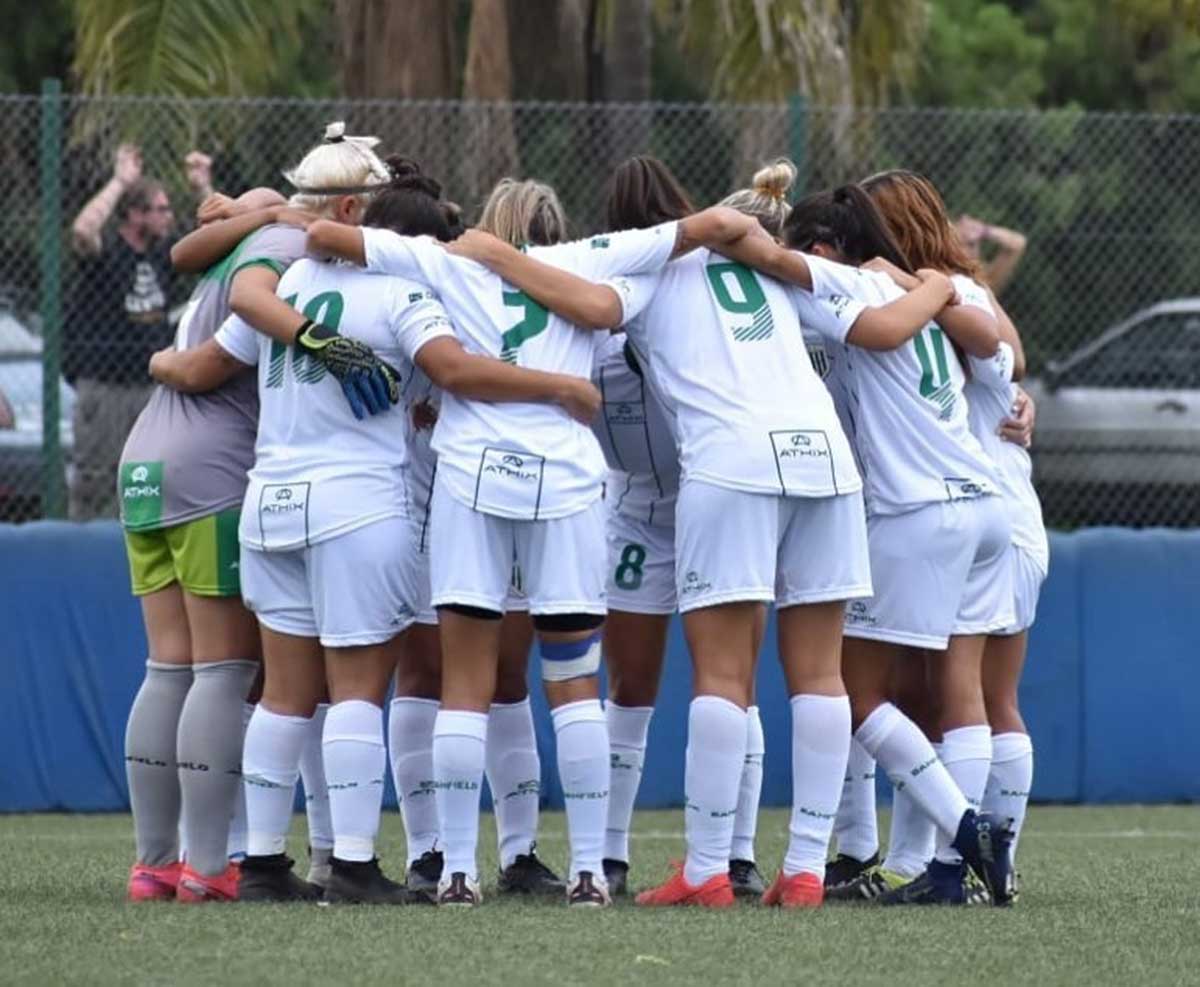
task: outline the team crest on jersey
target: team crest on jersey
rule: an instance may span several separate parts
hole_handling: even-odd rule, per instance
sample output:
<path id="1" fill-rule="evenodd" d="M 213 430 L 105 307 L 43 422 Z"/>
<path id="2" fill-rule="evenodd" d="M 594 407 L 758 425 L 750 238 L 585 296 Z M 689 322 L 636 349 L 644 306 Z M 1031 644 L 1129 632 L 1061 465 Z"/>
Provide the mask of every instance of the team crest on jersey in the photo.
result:
<path id="1" fill-rule="evenodd" d="M 824 381 L 828 378 L 831 368 L 828 352 L 822 343 L 814 343 L 807 347 L 809 358 L 815 373 Z"/>
<path id="2" fill-rule="evenodd" d="M 606 236 L 593 237 L 590 243 L 591 249 L 608 249 L 611 244 L 610 238 Z"/>

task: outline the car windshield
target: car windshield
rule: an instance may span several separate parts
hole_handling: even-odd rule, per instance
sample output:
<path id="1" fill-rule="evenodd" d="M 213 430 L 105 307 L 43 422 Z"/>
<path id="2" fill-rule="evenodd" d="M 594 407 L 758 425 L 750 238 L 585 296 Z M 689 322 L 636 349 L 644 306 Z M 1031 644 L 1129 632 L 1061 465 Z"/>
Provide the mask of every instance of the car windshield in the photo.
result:
<path id="1" fill-rule="evenodd" d="M 1183 390 L 1200 389 L 1200 313 L 1173 313 L 1155 315 L 1141 322 L 1065 372 L 1061 379 L 1062 386 Z"/>

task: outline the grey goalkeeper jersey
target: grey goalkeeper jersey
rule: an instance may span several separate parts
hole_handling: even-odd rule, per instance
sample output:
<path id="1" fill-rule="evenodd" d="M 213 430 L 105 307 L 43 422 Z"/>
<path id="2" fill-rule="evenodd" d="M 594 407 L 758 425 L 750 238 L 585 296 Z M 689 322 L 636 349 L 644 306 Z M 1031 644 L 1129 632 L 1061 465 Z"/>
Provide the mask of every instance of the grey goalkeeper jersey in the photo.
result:
<path id="1" fill-rule="evenodd" d="M 205 394 L 182 394 L 161 385 L 156 387 L 126 440 L 117 477 L 122 523 L 128 531 L 150 530 L 177 525 L 240 505 L 246 488 L 248 470 L 253 466 L 258 414 L 257 378 L 250 366 L 221 387 Z M 229 288 L 236 273 L 249 266 L 264 265 L 280 274 L 305 253 L 305 231 L 289 226 L 272 224 L 248 236 L 225 258 L 202 275 L 181 318 L 176 337 L 176 349 L 193 348 L 212 338 L 229 315 Z"/>

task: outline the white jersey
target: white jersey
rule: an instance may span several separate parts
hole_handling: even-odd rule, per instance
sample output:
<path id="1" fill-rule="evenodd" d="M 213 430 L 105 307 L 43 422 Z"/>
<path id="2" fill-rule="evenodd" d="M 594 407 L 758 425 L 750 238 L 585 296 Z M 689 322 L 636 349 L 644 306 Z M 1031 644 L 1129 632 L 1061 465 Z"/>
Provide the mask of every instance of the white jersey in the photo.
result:
<path id="1" fill-rule="evenodd" d="M 440 478 L 454 497 L 476 510 L 513 519 L 553 519 L 579 512 L 601 496 L 606 469 L 603 455 L 590 429 L 572 419 L 562 408 L 548 403 L 492 403 L 466 400 L 445 393 L 433 440 Z M 529 368 L 590 378 L 600 334 L 578 328 L 511 287 L 482 265 L 449 254 L 429 238 L 406 238 L 385 230 L 363 229 L 367 271 L 411 277 L 433 286 L 452 315 L 465 349 Z M 627 231 L 528 251 L 536 259 L 593 281 L 661 269 L 675 249 L 676 224 L 670 223 L 644 230 Z"/>
<path id="2" fill-rule="evenodd" d="M 1002 439 L 998 433 L 999 424 L 1010 416 L 1017 389 L 1012 380 L 1014 357 L 1012 346 L 1002 341 L 997 353 L 990 359 L 969 358 L 971 378 L 966 385 L 971 430 L 996 465 L 1001 489 L 1009 509 L 1013 544 L 1030 554 L 1044 576 L 1049 568 L 1049 549 L 1040 502 L 1032 482 L 1032 468 L 1029 453 L 1019 445 Z"/>
<path id="3" fill-rule="evenodd" d="M 654 292 L 650 306 L 628 330 L 633 344 L 650 368 L 656 386 L 676 418 L 683 476 L 730 489 L 781 496 L 824 497 L 861 490 L 861 479 L 828 391 L 814 372 L 786 286 L 707 250 L 699 250 L 669 265 L 657 279 L 633 279 Z"/>
<path id="4" fill-rule="evenodd" d="M 963 367 L 943 330 L 932 322 L 899 348 L 883 351 L 858 348 L 845 343 L 846 335 L 866 306 L 883 306 L 905 294 L 888 276 L 807 257 L 813 277 L 813 293 L 795 287 L 791 295 L 805 329 L 823 336 L 830 375 L 837 379 L 832 390 L 843 393 L 845 420 L 851 423 L 857 456 L 863 471 L 868 515 L 903 513 L 933 502 L 967 499 L 998 492 L 997 470 L 969 429 Z M 957 286 L 964 303 L 992 310 L 985 292 L 967 282 Z"/>
<path id="5" fill-rule="evenodd" d="M 673 526 L 675 503 L 679 489 L 680 467 L 673 416 L 648 381 L 625 335 L 612 335 L 601 344 L 592 378 L 602 395 L 602 410 L 593 427 L 610 469 L 606 493 L 615 513 L 653 525 Z"/>
<path id="6" fill-rule="evenodd" d="M 436 418 L 440 411 L 442 392 L 419 367 L 415 367 L 405 382 L 400 403 L 405 408 L 408 433 L 408 467 L 406 475 L 408 488 L 410 515 L 423 524 L 427 523 L 432 498 L 433 484 L 437 468 L 437 456 L 432 448 L 433 424 L 428 419 L 429 412 Z"/>
<path id="7" fill-rule="evenodd" d="M 243 506 L 239 531 L 241 544 L 265 551 L 283 551 L 309 546 L 381 519 L 407 515 L 405 479 L 407 432 L 402 405 L 362 421 L 356 420 L 337 381 L 318 362 L 259 333 L 234 315 L 217 332 L 217 343 L 241 362 L 258 366 L 260 409 L 254 461 Z M 444 309 L 425 287 L 401 279 L 373 277 L 346 265 L 300 259 L 281 278 L 276 292 L 308 317 L 364 343 L 404 373 L 421 347 L 434 338 L 454 335 Z"/>

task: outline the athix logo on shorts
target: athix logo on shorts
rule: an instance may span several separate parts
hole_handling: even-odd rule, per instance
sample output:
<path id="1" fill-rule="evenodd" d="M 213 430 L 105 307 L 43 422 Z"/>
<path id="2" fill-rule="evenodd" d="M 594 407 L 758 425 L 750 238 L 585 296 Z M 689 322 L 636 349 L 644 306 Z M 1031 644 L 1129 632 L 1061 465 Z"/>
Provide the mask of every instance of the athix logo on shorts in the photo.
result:
<path id="1" fill-rule="evenodd" d="M 712 583 L 702 578 L 700 574 L 694 570 L 689 570 L 686 574 L 684 584 L 680 591 L 680 595 L 689 595 L 707 591 L 712 588 Z"/>
<path id="2" fill-rule="evenodd" d="M 262 504 L 261 511 L 263 515 L 274 515 L 291 514 L 305 511 L 307 506 L 305 498 L 296 499 L 296 493 L 292 486 L 282 486 L 275 489 L 273 495 L 273 501 L 268 501 Z"/>
<path id="3" fill-rule="evenodd" d="M 284 501 L 292 499 L 293 495 L 291 489 L 285 487 L 276 491 L 275 498 L 278 501 Z"/>
<path id="4" fill-rule="evenodd" d="M 867 603 L 861 600 L 855 600 L 850 603 L 847 609 L 846 614 L 845 621 L 850 624 L 872 626 L 876 624 L 876 618 L 871 615 Z"/>
<path id="5" fill-rule="evenodd" d="M 605 403 L 605 416 L 608 423 L 612 425 L 644 425 L 646 420 L 644 408 L 644 404 L 640 402 L 623 402 Z"/>
<path id="6" fill-rule="evenodd" d="M 520 456 L 513 454 L 505 454 L 501 458 L 499 463 L 489 463 L 484 468 L 484 472 L 495 476 L 527 482 L 536 481 L 538 477 L 538 472 L 525 469 L 525 460 Z"/>
<path id="7" fill-rule="evenodd" d="M 812 434 L 803 432 L 792 432 L 789 437 L 786 444 L 779 449 L 778 456 L 780 460 L 808 458 L 829 458 L 830 452 L 826 445 L 814 444 Z"/>

